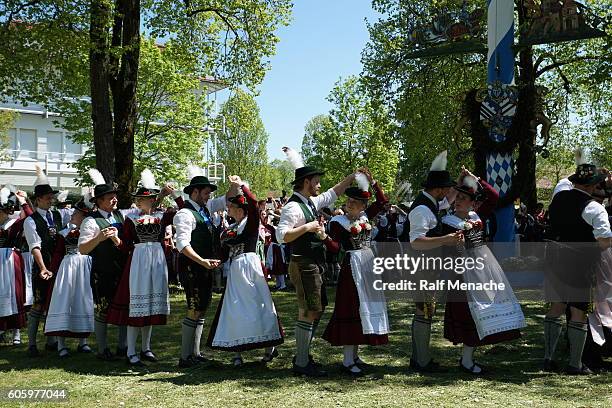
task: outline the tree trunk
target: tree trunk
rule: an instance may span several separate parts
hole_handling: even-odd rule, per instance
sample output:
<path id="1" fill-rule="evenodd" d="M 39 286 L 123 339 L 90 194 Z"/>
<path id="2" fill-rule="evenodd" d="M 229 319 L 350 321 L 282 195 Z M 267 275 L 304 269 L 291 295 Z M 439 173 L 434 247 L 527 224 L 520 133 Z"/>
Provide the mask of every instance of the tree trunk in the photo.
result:
<path id="1" fill-rule="evenodd" d="M 115 151 L 113 143 L 113 118 L 111 112 L 109 82 L 109 40 L 108 23 L 111 19 L 112 10 L 105 0 L 92 0 L 90 18 L 90 44 L 89 61 L 90 67 L 91 111 L 93 131 L 94 147 L 96 155 L 96 166 L 108 183 L 114 179 L 115 171 Z"/>
<path id="2" fill-rule="evenodd" d="M 140 41 L 140 0 L 117 0 L 117 14 L 122 20 L 121 24 L 115 23 L 115 28 L 120 29 L 121 33 L 114 33 L 113 38 L 121 38 L 122 51 L 120 68 L 116 80 L 113 84 L 113 107 L 115 123 L 113 139 L 115 150 L 115 170 L 116 180 L 119 186 L 119 205 L 125 208 L 131 204 L 131 191 L 136 187 L 133 179 L 134 163 L 134 137 L 137 118 L 137 84 L 139 63 Z"/>
<path id="3" fill-rule="evenodd" d="M 518 102 L 523 107 L 517 107 L 528 114 L 526 120 L 521 121 L 523 138 L 521 140 L 519 146 L 519 156 L 517 162 L 517 175 L 516 179 L 520 181 L 517 191 L 522 202 L 527 206 L 528 210 L 534 209 L 537 203 L 536 178 L 536 133 L 532 132 L 530 122 L 535 119 L 535 110 L 537 94 L 535 83 L 535 77 L 532 46 L 522 48 L 519 54 L 519 84 L 524 87 Z M 524 7 L 518 6 L 519 23 L 519 27 L 524 27 L 526 22 L 526 11 Z"/>

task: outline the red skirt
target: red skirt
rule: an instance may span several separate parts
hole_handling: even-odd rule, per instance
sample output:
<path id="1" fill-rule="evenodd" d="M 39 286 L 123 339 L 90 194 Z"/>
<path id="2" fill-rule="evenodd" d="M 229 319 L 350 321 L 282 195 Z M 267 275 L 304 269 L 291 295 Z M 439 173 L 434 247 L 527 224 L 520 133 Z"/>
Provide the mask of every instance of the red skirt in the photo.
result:
<path id="1" fill-rule="evenodd" d="M 13 251 L 14 277 L 17 309 L 18 313 L 10 316 L 0 317 L 0 330 L 4 331 L 12 329 L 20 329 L 26 327 L 26 315 L 24 303 L 25 303 L 25 279 L 23 267 L 23 261 L 21 255 L 18 251 Z"/>
<path id="2" fill-rule="evenodd" d="M 167 321 L 167 315 L 156 315 L 140 317 L 129 317 L 130 293 L 129 283 L 130 279 L 130 270 L 132 255 L 130 254 L 126 263 L 123 273 L 112 301 L 109 306 L 107 314 L 107 323 L 122 326 L 128 325 L 134 327 L 141 327 L 155 325 L 165 325 Z"/>
<path id="3" fill-rule="evenodd" d="M 495 344 L 516 339 L 521 337 L 520 330 L 515 329 L 493 334 L 480 339 L 468 305 L 465 292 L 462 294 L 457 292 L 453 294 L 455 300 L 463 296 L 466 300 L 465 302 L 459 301 L 447 302 L 445 306 L 444 327 L 444 337 L 455 344 L 463 344 L 467 346 L 474 347 L 485 345 Z"/>
<path id="4" fill-rule="evenodd" d="M 334 346 L 351 345 L 380 345 L 388 343 L 388 335 L 363 334 L 360 315 L 359 314 L 359 298 L 348 260 L 347 256 L 341 267 L 337 286 L 334 311 L 322 337 Z"/>

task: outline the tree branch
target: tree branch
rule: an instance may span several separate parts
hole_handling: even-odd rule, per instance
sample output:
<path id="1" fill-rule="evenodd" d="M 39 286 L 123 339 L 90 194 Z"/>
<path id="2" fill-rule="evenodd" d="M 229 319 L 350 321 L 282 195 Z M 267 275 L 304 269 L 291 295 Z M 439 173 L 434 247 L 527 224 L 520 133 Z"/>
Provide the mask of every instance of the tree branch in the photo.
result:
<path id="1" fill-rule="evenodd" d="M 558 62 L 553 59 L 554 63 L 547 66 L 537 71 L 535 77 L 537 78 L 547 71 L 569 64 L 582 61 L 593 60 L 597 60 L 602 58 L 599 56 L 585 56 L 581 57 L 577 57 L 572 59 Z"/>
<path id="2" fill-rule="evenodd" d="M 233 33 L 237 38 L 239 35 L 237 30 L 234 26 L 229 20 L 229 17 L 235 17 L 235 14 L 228 13 L 218 8 L 209 7 L 207 8 L 201 8 L 193 10 L 187 12 L 187 17 L 193 17 L 198 14 L 202 13 L 211 12 L 217 15 L 226 25 Z M 188 0 L 185 2 L 188 9 L 190 6 L 190 2 Z"/>

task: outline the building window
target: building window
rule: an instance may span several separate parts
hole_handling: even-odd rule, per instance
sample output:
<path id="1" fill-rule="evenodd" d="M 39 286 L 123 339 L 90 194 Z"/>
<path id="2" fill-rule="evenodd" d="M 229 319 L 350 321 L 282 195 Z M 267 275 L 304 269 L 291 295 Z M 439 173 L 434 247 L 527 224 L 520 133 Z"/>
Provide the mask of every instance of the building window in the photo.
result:
<path id="1" fill-rule="evenodd" d="M 47 155 L 50 160 L 61 160 L 63 151 L 62 150 L 62 142 L 63 132 L 59 131 L 47 131 Z"/>
<path id="2" fill-rule="evenodd" d="M 17 150 L 19 150 L 19 158 L 35 158 L 37 149 L 37 135 L 36 130 L 32 129 L 19 129 L 18 136 L 18 145 Z"/>
<path id="3" fill-rule="evenodd" d="M 64 152 L 66 153 L 64 161 L 75 161 L 80 158 L 82 151 L 82 146 L 73 142 L 67 135 L 64 138 Z"/>

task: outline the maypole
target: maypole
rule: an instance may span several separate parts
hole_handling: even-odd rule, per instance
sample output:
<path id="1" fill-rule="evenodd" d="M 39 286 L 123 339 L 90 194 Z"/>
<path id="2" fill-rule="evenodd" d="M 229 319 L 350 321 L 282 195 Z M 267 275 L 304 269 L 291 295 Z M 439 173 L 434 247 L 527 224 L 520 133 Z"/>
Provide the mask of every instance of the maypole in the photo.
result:
<path id="1" fill-rule="evenodd" d="M 516 111 L 516 93 L 507 86 L 514 84 L 514 68 L 515 58 L 513 49 L 514 39 L 514 0 L 488 0 L 487 8 L 488 32 L 488 95 L 483 104 L 481 112 L 481 119 L 491 119 L 497 126 L 490 126 L 489 137 L 496 142 L 502 142 L 506 139 L 505 130 L 509 128 L 513 117 Z M 497 189 L 501 197 L 507 194 L 511 186 L 514 163 L 511 151 L 507 152 L 489 151 L 486 158 L 486 170 L 488 182 Z M 514 208 L 511 204 L 496 210 L 497 230 L 493 239 L 497 242 L 514 242 Z"/>

